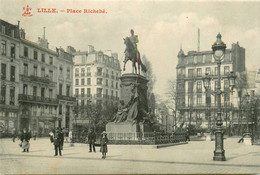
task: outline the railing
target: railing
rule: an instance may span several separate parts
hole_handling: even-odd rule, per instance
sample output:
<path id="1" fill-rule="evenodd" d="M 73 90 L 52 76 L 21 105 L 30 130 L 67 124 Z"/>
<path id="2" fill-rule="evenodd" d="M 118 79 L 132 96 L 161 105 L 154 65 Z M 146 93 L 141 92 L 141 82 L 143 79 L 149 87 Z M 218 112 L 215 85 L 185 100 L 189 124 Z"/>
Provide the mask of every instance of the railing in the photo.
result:
<path id="1" fill-rule="evenodd" d="M 139 132 L 135 133 L 108 133 L 108 135 L 109 143 L 116 144 L 151 144 L 149 145 L 161 144 L 174 143 L 185 142 L 186 140 L 186 133 L 184 132 L 168 134 L 165 134 L 153 132 L 148 132 L 142 133 Z"/>
<path id="2" fill-rule="evenodd" d="M 57 98 L 60 100 L 72 101 L 76 101 L 76 98 L 74 97 L 67 96 L 61 95 L 57 95 Z"/>
<path id="3" fill-rule="evenodd" d="M 26 81 L 26 79 L 32 81 L 40 82 L 48 84 L 52 82 L 49 77 L 49 76 L 42 77 L 34 76 L 33 75 L 29 76 L 21 75 L 21 79 L 22 81 Z"/>
<path id="4" fill-rule="evenodd" d="M 44 103 L 51 104 L 58 104 L 58 100 L 56 99 L 46 97 L 42 97 L 30 95 L 19 94 L 18 97 L 18 99 L 19 101 L 28 102 Z"/>

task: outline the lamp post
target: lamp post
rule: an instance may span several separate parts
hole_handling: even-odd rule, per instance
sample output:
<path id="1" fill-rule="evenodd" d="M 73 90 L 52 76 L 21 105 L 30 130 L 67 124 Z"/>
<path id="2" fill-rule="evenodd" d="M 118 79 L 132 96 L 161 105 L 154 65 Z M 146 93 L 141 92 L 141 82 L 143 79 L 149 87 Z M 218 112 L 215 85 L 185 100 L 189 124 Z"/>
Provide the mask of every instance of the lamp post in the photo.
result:
<path id="1" fill-rule="evenodd" d="M 215 134 L 215 148 L 213 160 L 216 161 L 226 161 L 225 154 L 223 138 L 223 130 L 222 126 L 223 124 L 221 116 L 221 93 L 222 95 L 221 86 L 221 76 L 220 71 L 221 63 L 223 60 L 225 56 L 225 51 L 226 47 L 225 43 L 221 40 L 221 36 L 220 32 L 217 36 L 217 41 L 212 45 L 213 55 L 214 58 L 217 65 L 218 78 L 216 91 L 212 91 L 210 88 L 210 82 L 211 78 L 206 72 L 206 76 L 203 78 L 204 88 L 206 89 L 206 93 L 215 94 L 217 98 L 217 118 Z M 230 87 L 233 88 L 234 86 L 234 76 L 229 76 L 228 78 Z"/>

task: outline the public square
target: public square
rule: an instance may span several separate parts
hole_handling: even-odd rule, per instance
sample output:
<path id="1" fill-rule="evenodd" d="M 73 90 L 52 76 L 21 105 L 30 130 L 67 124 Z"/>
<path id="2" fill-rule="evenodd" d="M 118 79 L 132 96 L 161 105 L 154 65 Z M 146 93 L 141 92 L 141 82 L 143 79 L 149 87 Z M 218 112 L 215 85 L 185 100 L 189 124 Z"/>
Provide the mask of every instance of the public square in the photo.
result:
<path id="1" fill-rule="evenodd" d="M 71 148 L 69 143 L 65 143 L 62 157 L 54 157 L 54 150 L 53 146 L 50 142 L 49 138 L 40 138 L 35 141 L 31 140 L 31 147 L 29 153 L 22 153 L 22 149 L 18 147 L 19 141 L 13 142 L 9 139 L 1 139 L 1 160 L 0 164 L 1 174 L 74 174 L 78 173 L 95 174 L 115 174 L 122 173 L 126 174 L 139 173 L 177 174 L 184 173 L 206 173 L 210 174 L 243 173 L 249 174 L 254 173 L 260 173 L 260 147 L 256 145 L 251 146 L 241 143 L 237 143 L 239 138 L 228 138 L 224 140 L 224 148 L 226 152 L 226 157 L 227 161 L 212 161 L 215 141 L 192 141 L 186 144 L 168 147 L 157 149 L 150 145 L 108 145 L 108 154 L 105 160 L 101 159 L 101 154 L 97 146 L 97 153 L 89 153 L 88 144 L 76 144 Z"/>

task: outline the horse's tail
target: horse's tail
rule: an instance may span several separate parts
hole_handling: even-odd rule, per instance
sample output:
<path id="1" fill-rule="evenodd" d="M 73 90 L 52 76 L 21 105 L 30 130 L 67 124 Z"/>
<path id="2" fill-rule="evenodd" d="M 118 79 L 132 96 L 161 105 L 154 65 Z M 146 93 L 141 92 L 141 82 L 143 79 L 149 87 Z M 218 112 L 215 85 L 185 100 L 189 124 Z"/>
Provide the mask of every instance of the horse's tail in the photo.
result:
<path id="1" fill-rule="evenodd" d="M 147 68 L 146 67 L 142 62 L 140 57 L 140 53 L 138 52 L 140 60 L 139 58 L 139 65 L 141 66 L 141 70 L 146 73 L 147 72 Z"/>

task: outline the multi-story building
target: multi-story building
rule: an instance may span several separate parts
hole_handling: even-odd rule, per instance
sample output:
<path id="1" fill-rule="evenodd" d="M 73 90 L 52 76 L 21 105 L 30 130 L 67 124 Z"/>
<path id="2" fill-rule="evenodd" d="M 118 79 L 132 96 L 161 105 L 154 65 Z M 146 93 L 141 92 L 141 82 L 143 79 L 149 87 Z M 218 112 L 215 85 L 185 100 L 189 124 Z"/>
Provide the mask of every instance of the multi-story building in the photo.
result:
<path id="1" fill-rule="evenodd" d="M 195 51 L 190 51 L 186 56 L 182 49 L 179 50 L 178 57 L 178 64 L 176 68 L 177 74 L 177 110 L 182 122 L 185 122 L 185 126 L 191 124 L 199 127 L 210 128 L 214 127 L 215 118 L 217 113 L 217 97 L 205 93 L 205 89 L 203 85 L 203 78 L 206 73 L 212 77 L 210 86 L 212 90 L 216 90 L 217 84 L 217 65 L 214 61 L 212 51 L 203 51 L 199 52 Z M 239 72 L 245 71 L 245 50 L 242 46 L 241 48 L 238 43 L 232 45 L 232 49 L 226 49 L 225 57 L 221 65 L 220 73 L 222 78 L 221 83 L 222 90 L 228 92 L 221 95 L 221 101 L 223 112 L 223 122 L 226 126 L 231 124 L 230 119 L 235 120 L 236 114 L 232 113 L 237 106 L 237 102 L 233 101 L 237 98 L 237 92 L 231 93 L 229 89 L 229 85 L 228 76 L 229 72 L 233 71 L 234 73 Z"/>
<path id="2" fill-rule="evenodd" d="M 19 25 L 13 25 L 1 20 L 0 26 L 2 30 L 0 37 L 2 45 L 1 52 L 1 98 L 0 119 L 6 133 L 11 131 L 14 128 L 19 131 L 25 128 L 38 133 L 38 135 L 47 135 L 51 129 L 59 126 L 69 128 L 71 127 L 72 110 L 73 102 L 75 106 L 76 99 L 72 97 L 72 72 L 73 66 L 72 55 L 65 52 L 61 49 L 54 51 L 48 48 L 49 43 L 43 34 L 43 39 L 39 37 L 37 43 L 25 39 L 25 32 L 23 29 L 19 29 Z"/>
<path id="3" fill-rule="evenodd" d="M 20 46 L 19 23 L 18 21 L 18 25 L 13 25 L 0 19 L 0 41 L 1 41 L 0 60 L 1 79 L 0 86 L 1 87 L 0 94 L 0 132 L 4 133 L 13 128 L 17 126 L 18 120 L 17 119 L 19 107 L 18 103 L 19 81 L 19 52 Z"/>
<path id="4" fill-rule="evenodd" d="M 120 95 L 120 83 L 119 78 L 121 75 L 121 71 L 117 53 L 113 53 L 109 52 L 105 53 L 101 51 L 95 51 L 93 46 L 89 45 L 88 51 L 75 52 L 73 53 L 74 57 L 73 80 L 74 78 L 73 87 L 73 92 L 77 99 L 78 105 L 81 106 L 87 105 L 88 103 L 95 104 L 99 106 L 106 106 L 105 104 L 118 102 Z"/>

